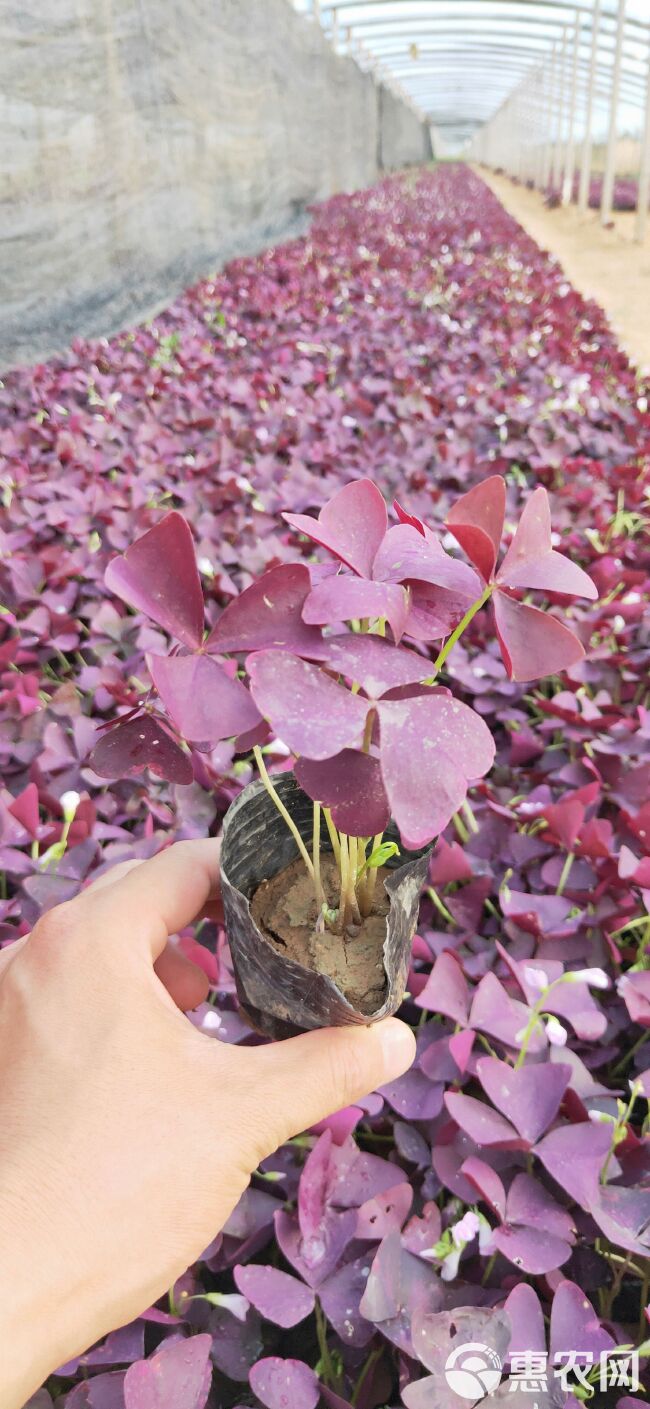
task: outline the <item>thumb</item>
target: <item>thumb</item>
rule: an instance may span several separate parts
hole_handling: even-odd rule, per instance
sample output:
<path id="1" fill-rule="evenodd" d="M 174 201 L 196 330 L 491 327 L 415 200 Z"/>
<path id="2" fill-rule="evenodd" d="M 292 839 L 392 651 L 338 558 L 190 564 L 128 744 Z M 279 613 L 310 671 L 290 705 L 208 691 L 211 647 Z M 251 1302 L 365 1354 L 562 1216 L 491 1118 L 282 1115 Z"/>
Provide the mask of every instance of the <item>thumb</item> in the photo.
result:
<path id="1" fill-rule="evenodd" d="M 274 1152 L 283 1142 L 404 1073 L 412 1065 L 416 1050 L 415 1038 L 409 1027 L 401 1021 L 391 1018 L 367 1027 L 357 1026 L 317 1030 L 288 1040 L 248 1050 L 253 1064 L 246 1100 L 266 1154 Z"/>

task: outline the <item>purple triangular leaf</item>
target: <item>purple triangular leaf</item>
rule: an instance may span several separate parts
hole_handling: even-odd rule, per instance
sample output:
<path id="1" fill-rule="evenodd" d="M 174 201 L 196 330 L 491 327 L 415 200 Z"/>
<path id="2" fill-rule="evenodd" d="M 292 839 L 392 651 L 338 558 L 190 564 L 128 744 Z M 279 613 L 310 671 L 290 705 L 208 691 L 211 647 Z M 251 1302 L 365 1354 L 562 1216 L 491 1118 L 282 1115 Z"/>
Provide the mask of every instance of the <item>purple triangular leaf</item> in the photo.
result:
<path id="1" fill-rule="evenodd" d="M 210 1354 L 212 1339 L 210 1335 L 198 1335 L 184 1340 L 164 1344 L 150 1359 L 133 1364 L 126 1373 L 124 1384 L 125 1409 L 203 1409 L 209 1393 L 212 1377 Z"/>
<path id="2" fill-rule="evenodd" d="M 503 1311 L 507 1314 L 511 1327 L 511 1336 L 508 1355 L 526 1353 L 546 1353 L 546 1338 L 543 1311 L 538 1297 L 534 1289 L 522 1281 L 509 1294 L 504 1304 Z"/>
<path id="3" fill-rule="evenodd" d="M 218 662 L 204 654 L 165 656 L 147 655 L 147 664 L 154 684 L 173 722 L 181 735 L 190 742 L 213 744 L 221 740 L 239 735 L 258 726 L 261 722 L 261 717 L 250 693 L 239 679 L 228 674 Z"/>
<path id="4" fill-rule="evenodd" d="M 106 587 L 131 605 L 148 616 L 172 637 L 193 649 L 200 647 L 203 635 L 204 613 L 203 597 L 196 562 L 193 538 L 186 520 L 177 511 L 172 511 L 157 525 L 142 536 L 122 555 L 111 560 L 105 572 Z"/>
<path id="5" fill-rule="evenodd" d="M 496 474 L 481 482 L 455 502 L 445 521 L 450 530 L 486 581 L 490 580 L 493 574 L 503 529 L 506 501 L 505 480 Z"/>
<path id="6" fill-rule="evenodd" d="M 571 1067 L 546 1064 L 527 1064 L 517 1071 L 510 1064 L 491 1057 L 481 1057 L 477 1063 L 477 1073 L 484 1090 L 497 1110 L 507 1110 L 509 1118 L 521 1136 L 532 1145 L 539 1138 L 554 1120 L 571 1075 Z"/>
<path id="7" fill-rule="evenodd" d="M 481 1197 L 493 1210 L 501 1221 L 505 1221 L 506 1195 L 504 1185 L 498 1173 L 486 1162 L 475 1156 L 470 1156 L 461 1167 L 461 1173 L 474 1186 Z"/>
<path id="8" fill-rule="evenodd" d="M 373 572 L 374 578 L 379 581 L 428 583 L 451 591 L 464 598 L 468 605 L 481 594 L 481 583 L 471 568 L 447 554 L 433 538 L 424 539 L 417 529 L 407 524 L 399 524 L 389 529 L 376 556 Z"/>
<path id="9" fill-rule="evenodd" d="M 449 950 L 444 950 L 437 958 L 429 975 L 426 984 L 415 1001 L 418 1006 L 431 1012 L 442 1014 L 456 1023 L 466 1024 L 469 1008 L 469 988 L 459 960 Z"/>
<path id="10" fill-rule="evenodd" d="M 295 752 L 317 761 L 333 757 L 347 747 L 360 746 L 362 739 L 369 704 L 338 684 L 315 666 L 285 652 L 265 651 L 250 656 L 246 663 L 255 702 L 278 736 Z"/>
<path id="11" fill-rule="evenodd" d="M 264 1318 L 283 1328 L 290 1328 L 302 1321 L 313 1311 L 315 1300 L 313 1291 L 296 1278 L 268 1265 L 250 1263 L 246 1265 L 237 1265 L 233 1270 L 234 1281 L 238 1289 Z"/>
<path id="12" fill-rule="evenodd" d="M 311 659 L 322 659 L 324 650 L 321 632 L 304 623 L 303 609 L 311 591 L 310 571 L 304 564 L 286 564 L 270 569 L 227 606 L 210 634 L 206 644 L 208 651 L 219 653 L 251 651 L 266 649 L 284 649 Z"/>
<path id="13" fill-rule="evenodd" d="M 265 1409 L 292 1409 L 300 1404 L 300 1409 L 316 1409 L 320 1395 L 319 1383 L 313 1370 L 302 1361 L 277 1357 L 268 1357 L 257 1362 L 250 1371 L 249 1380 L 251 1387 Z"/>
<path id="14" fill-rule="evenodd" d="M 509 598 L 498 590 L 493 597 L 497 633 L 507 671 L 512 681 L 526 682 L 559 673 L 583 659 L 584 649 L 577 636 L 566 626 L 548 613 Z"/>
<path id="15" fill-rule="evenodd" d="M 419 683 L 431 673 L 430 663 L 416 652 L 397 647 L 378 637 L 365 634 L 350 634 L 346 636 L 332 637 L 327 643 L 327 664 L 337 672 L 360 685 L 372 699 L 379 699 L 386 691 L 405 685 Z"/>
<path id="16" fill-rule="evenodd" d="M 146 714 L 117 725 L 102 735 L 88 759 L 88 764 L 100 777 L 117 778 L 128 776 L 140 772 L 146 767 L 156 776 L 164 778 L 173 783 L 187 785 L 192 782 L 194 776 L 191 759 L 174 740 L 160 722 L 159 716 Z"/>
<path id="17" fill-rule="evenodd" d="M 505 1225 L 495 1230 L 492 1239 L 492 1247 L 497 1250 L 520 1270 L 531 1275 L 545 1275 L 562 1265 L 569 1259 L 572 1249 L 570 1244 L 550 1233 L 546 1233 L 539 1229 Z"/>
<path id="18" fill-rule="evenodd" d="M 297 531 L 304 534 L 331 551 L 361 576 L 371 578 L 374 559 L 387 528 L 387 509 L 381 493 L 369 479 L 364 479 L 347 484 L 324 506 L 316 520 L 307 515 L 286 513 L 282 517 Z"/>
<path id="19" fill-rule="evenodd" d="M 560 1187 L 583 1208 L 588 1208 L 598 1195 L 600 1173 L 611 1144 L 611 1126 L 585 1122 L 577 1124 L 561 1126 L 547 1134 L 536 1147 L 536 1155 Z"/>
<path id="20" fill-rule="evenodd" d="M 611 1336 L 601 1326 L 599 1318 L 585 1294 L 577 1285 L 570 1281 L 562 1281 L 556 1289 L 551 1312 L 550 1337 L 550 1355 L 552 1362 L 558 1354 L 579 1351 L 591 1356 L 597 1362 L 601 1352 L 611 1349 L 615 1343 Z"/>
<path id="21" fill-rule="evenodd" d="M 331 809 L 333 822 L 337 828 L 352 836 L 374 836 L 384 831 L 391 817 L 378 760 L 373 756 L 347 748 L 333 758 L 318 762 L 302 758 L 297 760 L 294 771 L 299 784 L 311 799 Z"/>
<path id="22" fill-rule="evenodd" d="M 469 782 L 485 775 L 494 759 L 494 743 L 487 725 L 472 709 L 447 695 L 433 694 L 404 701 L 381 702 L 378 707 L 381 733 L 380 753 L 382 773 L 392 813 L 405 846 L 414 850 L 426 844 L 442 831 L 465 799 Z"/>
<path id="23" fill-rule="evenodd" d="M 550 507 L 546 490 L 539 486 L 529 498 L 524 508 L 515 534 L 497 575 L 497 581 L 502 585 L 514 588 L 537 589 L 596 599 L 599 593 L 590 577 L 569 559 L 552 549 Z"/>
<path id="24" fill-rule="evenodd" d="M 373 582 L 358 577 L 338 576 L 326 579 L 315 586 L 306 600 L 303 609 L 303 621 L 313 626 L 325 625 L 366 618 L 373 619 L 386 618 L 391 628 L 395 641 L 399 642 L 404 632 L 409 612 L 409 595 L 407 589 L 398 584 Z M 293 650 L 297 649 L 292 643 L 288 643 Z"/>
<path id="25" fill-rule="evenodd" d="M 457 1092 L 446 1092 L 445 1103 L 450 1114 L 458 1126 L 479 1146 L 496 1147 L 504 1149 L 521 1149 L 526 1147 L 526 1142 L 521 1139 L 511 1123 L 485 1103 L 474 1098 Z"/>

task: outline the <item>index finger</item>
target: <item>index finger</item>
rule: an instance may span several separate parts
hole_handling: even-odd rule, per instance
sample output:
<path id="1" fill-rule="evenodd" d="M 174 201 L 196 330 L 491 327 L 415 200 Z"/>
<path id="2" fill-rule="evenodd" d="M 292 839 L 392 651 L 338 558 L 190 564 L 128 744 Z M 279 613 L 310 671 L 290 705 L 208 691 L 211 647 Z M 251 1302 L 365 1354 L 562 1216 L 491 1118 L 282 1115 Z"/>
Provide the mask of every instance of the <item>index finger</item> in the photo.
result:
<path id="1" fill-rule="evenodd" d="M 219 839 L 179 842 L 129 870 L 127 874 L 113 884 L 83 893 L 72 904 L 87 915 L 87 923 L 109 941 L 114 938 L 147 948 L 154 961 L 161 955 L 169 936 L 190 923 L 203 910 L 208 899 L 219 891 Z"/>

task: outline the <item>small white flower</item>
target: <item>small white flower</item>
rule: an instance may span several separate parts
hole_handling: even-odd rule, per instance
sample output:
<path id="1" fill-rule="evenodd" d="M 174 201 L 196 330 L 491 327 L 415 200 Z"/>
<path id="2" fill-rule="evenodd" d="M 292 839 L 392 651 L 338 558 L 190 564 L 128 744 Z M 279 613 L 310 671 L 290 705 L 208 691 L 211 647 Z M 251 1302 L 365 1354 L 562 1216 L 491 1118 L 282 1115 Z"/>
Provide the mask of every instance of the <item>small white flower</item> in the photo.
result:
<path id="1" fill-rule="evenodd" d="M 444 1260 L 441 1269 L 441 1278 L 445 1281 L 451 1281 L 455 1278 L 457 1274 L 461 1256 L 462 1248 L 458 1247 L 450 1252 Z"/>
<path id="2" fill-rule="evenodd" d="M 207 556 L 200 556 L 197 561 L 199 572 L 206 577 L 211 578 L 215 576 L 213 564 Z"/>
<path id="3" fill-rule="evenodd" d="M 60 802 L 63 812 L 65 822 L 69 824 L 73 821 L 82 798 L 78 792 L 70 790 L 61 795 Z"/>
<path id="4" fill-rule="evenodd" d="M 589 1120 L 596 1124 L 616 1124 L 615 1117 L 601 1110 L 594 1109 L 588 1112 Z"/>
<path id="5" fill-rule="evenodd" d="M 524 969 L 524 977 L 527 984 L 532 988 L 540 992 L 548 986 L 548 979 L 543 970 L 527 965 Z"/>
<path id="6" fill-rule="evenodd" d="M 478 1216 L 472 1210 L 468 1210 L 463 1217 L 451 1227 L 452 1238 L 456 1247 L 462 1248 L 476 1236 L 480 1228 L 480 1224 Z"/>
<path id="7" fill-rule="evenodd" d="M 572 983 L 582 983 L 600 989 L 606 989 L 610 987 L 608 976 L 602 968 L 596 967 L 579 970 L 571 970 L 566 972 L 564 976 L 565 980 Z"/>
<path id="8" fill-rule="evenodd" d="M 551 1045 L 561 1047 L 565 1046 L 567 1041 L 567 1031 L 556 1018 L 550 1017 L 546 1022 L 546 1034 Z"/>

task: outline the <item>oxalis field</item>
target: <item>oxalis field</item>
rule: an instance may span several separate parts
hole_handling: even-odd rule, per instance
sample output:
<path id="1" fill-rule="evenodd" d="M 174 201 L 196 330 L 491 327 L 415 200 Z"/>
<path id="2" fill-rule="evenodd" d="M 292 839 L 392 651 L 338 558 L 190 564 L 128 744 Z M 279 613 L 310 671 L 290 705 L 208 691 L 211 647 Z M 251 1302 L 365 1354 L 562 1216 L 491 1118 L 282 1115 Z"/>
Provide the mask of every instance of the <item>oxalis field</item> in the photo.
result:
<path id="1" fill-rule="evenodd" d="M 30 1404 L 42 1409 L 453 1409 L 495 1398 L 513 1409 L 643 1405 L 650 1385 L 650 968 L 649 387 L 620 349 L 599 307 L 582 299 L 469 168 L 447 165 L 400 175 L 316 207 L 308 234 L 199 282 L 145 327 L 83 343 L 43 365 L 7 372 L 0 387 L 0 871 L 0 943 L 10 945 L 44 913 L 121 860 L 150 857 L 173 840 L 221 835 L 225 925 L 208 920 L 178 936 L 178 946 L 208 974 L 211 996 L 190 1018 L 212 1040 L 246 1045 L 328 1023 L 364 1022 L 396 1010 L 417 1033 L 418 1059 L 407 1074 L 285 1145 L 259 1168 L 226 1227 L 161 1302 L 56 1373 Z M 490 1369 L 461 1358 L 450 1368 L 456 1348 L 488 1354 Z M 294 979 L 313 975 L 297 1001 Z"/>

